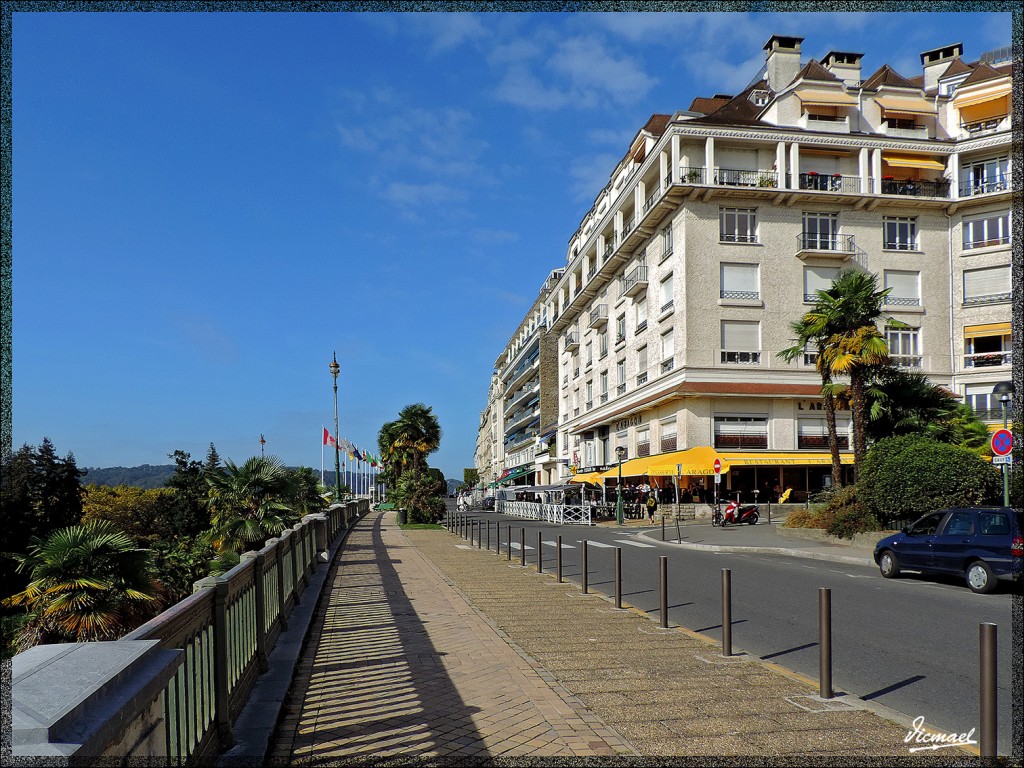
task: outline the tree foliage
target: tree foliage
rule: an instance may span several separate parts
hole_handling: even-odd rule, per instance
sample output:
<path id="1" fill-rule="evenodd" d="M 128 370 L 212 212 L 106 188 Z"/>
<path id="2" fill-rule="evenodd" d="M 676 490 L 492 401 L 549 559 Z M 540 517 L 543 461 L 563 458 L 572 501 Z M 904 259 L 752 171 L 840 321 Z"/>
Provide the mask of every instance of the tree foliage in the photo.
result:
<path id="1" fill-rule="evenodd" d="M 290 471 L 275 456 L 253 456 L 240 466 L 227 459 L 224 468 L 205 477 L 209 487 L 208 503 L 211 513 L 211 528 L 207 537 L 218 552 L 229 550 L 240 553 L 272 536 L 276 535 L 300 518 L 292 508 L 293 494 L 296 483 Z"/>
<path id="2" fill-rule="evenodd" d="M 915 518 L 929 511 L 954 506 L 999 503 L 1001 491 L 1001 479 L 998 471 L 972 451 L 919 435 L 904 435 L 881 440 L 870 449 L 857 484 L 859 499 L 864 503 L 866 510 L 884 523 Z"/>
<path id="3" fill-rule="evenodd" d="M 446 486 L 443 480 L 439 481 L 435 475 L 411 471 L 402 475 L 392 493 L 392 498 L 400 507 L 404 507 L 408 512 L 408 522 L 413 523 L 437 523 L 444 514 Z"/>
<path id="4" fill-rule="evenodd" d="M 427 469 L 426 457 L 438 449 L 443 434 L 432 408 L 420 403 L 405 406 L 400 412 L 397 420 L 383 424 L 378 435 L 378 448 L 387 462 L 388 469 L 392 474 L 392 482 L 397 482 L 406 471 L 421 473 Z"/>
<path id="5" fill-rule="evenodd" d="M 59 529 L 50 533 L 45 539 L 33 538 L 28 553 L 17 558 L 19 570 L 29 573 L 31 581 L 25 589 L 5 599 L 5 605 L 25 607 L 29 617 L 22 627 L 18 640 L 19 648 L 24 649 L 39 643 L 58 642 L 78 642 L 115 639 L 150 616 L 157 606 L 159 586 L 155 580 L 152 552 L 137 548 L 132 540 L 108 520 L 94 520 L 84 524 Z"/>

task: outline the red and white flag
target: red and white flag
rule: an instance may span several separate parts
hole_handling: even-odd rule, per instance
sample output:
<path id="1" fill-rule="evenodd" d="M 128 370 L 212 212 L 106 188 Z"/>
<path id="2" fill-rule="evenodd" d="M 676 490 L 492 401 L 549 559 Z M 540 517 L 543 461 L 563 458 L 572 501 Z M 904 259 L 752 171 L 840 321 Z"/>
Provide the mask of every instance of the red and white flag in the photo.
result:
<path id="1" fill-rule="evenodd" d="M 333 446 L 337 443 L 332 435 L 331 435 L 326 427 L 323 428 L 323 446 Z"/>

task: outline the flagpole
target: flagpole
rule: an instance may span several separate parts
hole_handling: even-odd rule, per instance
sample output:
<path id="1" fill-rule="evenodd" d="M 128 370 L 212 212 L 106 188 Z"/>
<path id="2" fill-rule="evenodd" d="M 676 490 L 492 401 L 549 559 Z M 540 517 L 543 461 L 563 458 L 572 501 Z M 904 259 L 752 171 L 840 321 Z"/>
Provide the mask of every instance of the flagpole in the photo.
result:
<path id="1" fill-rule="evenodd" d="M 322 436 L 321 459 L 321 485 L 324 485 L 324 450 L 325 442 Z M 322 426 L 322 430 L 326 430 L 326 428 Z"/>

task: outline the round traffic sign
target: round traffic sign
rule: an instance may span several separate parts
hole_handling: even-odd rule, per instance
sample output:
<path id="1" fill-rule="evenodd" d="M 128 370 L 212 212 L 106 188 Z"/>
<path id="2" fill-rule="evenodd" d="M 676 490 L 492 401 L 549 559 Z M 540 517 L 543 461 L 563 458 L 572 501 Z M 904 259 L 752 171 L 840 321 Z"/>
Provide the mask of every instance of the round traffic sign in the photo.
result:
<path id="1" fill-rule="evenodd" d="M 720 459 L 716 458 L 713 464 L 713 468 L 716 475 L 721 473 L 721 463 Z"/>
<path id="2" fill-rule="evenodd" d="M 1012 433 L 1006 428 L 996 430 L 993 434 L 991 440 L 991 449 L 996 456 L 1004 456 L 1012 453 L 1013 443 L 1013 438 Z"/>

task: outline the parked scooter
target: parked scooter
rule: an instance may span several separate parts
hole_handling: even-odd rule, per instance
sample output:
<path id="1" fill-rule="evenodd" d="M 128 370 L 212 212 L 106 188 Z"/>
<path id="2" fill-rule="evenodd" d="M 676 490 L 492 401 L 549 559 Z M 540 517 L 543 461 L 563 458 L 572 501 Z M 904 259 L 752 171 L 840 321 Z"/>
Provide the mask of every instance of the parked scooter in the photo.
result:
<path id="1" fill-rule="evenodd" d="M 740 505 L 738 501 L 732 500 L 726 507 L 722 516 L 721 523 L 723 527 L 731 523 L 736 524 L 746 523 L 752 525 L 756 524 L 759 519 L 759 509 L 756 504 Z"/>

